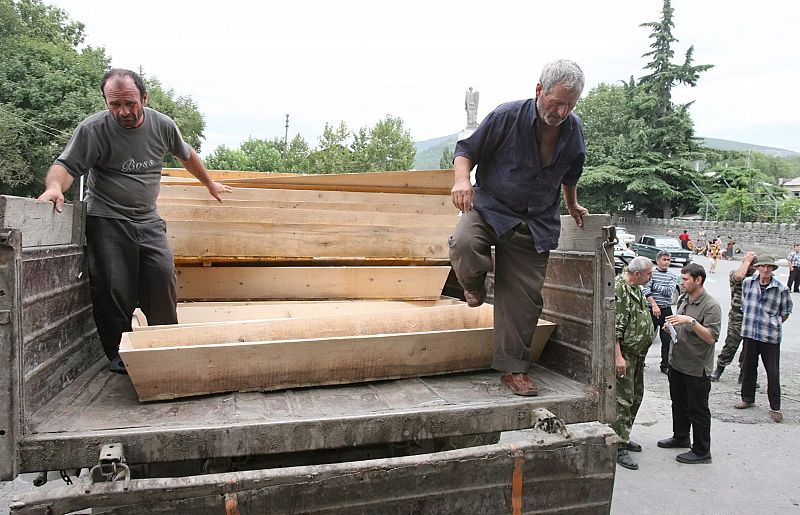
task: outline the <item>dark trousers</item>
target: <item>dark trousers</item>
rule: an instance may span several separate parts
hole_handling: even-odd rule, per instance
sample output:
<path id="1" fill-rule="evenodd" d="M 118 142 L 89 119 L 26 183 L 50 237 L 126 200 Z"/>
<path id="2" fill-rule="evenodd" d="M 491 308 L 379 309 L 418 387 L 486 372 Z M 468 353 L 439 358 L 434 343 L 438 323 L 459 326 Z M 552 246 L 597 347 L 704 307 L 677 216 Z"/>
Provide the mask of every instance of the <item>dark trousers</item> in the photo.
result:
<path id="1" fill-rule="evenodd" d="M 760 355 L 767 373 L 768 388 L 767 392 L 771 410 L 780 411 L 781 403 L 780 370 L 779 371 L 780 344 L 773 344 L 747 338 L 743 338 L 743 370 L 741 392 L 741 399 L 746 402 L 755 402 L 755 387 L 757 379 L 758 359 Z"/>
<path id="2" fill-rule="evenodd" d="M 166 240 L 166 223 L 162 220 L 149 223 L 135 223 L 125 220 L 87 216 L 86 221 L 87 249 L 91 296 L 95 321 L 104 350 L 109 359 L 117 357 L 122 333 L 131 331 L 131 316 L 136 307 L 140 307 L 147 318 L 149 325 L 177 324 L 176 303 L 176 273 L 172 253 Z"/>
<path id="3" fill-rule="evenodd" d="M 667 368 L 669 365 L 669 353 L 671 341 L 671 337 L 669 333 L 663 329 L 665 322 L 665 318 L 672 315 L 672 306 L 667 306 L 663 307 L 659 306 L 661 313 L 660 317 L 653 316 L 653 320 L 655 328 L 659 335 L 661 342 L 661 357 L 660 368 Z"/>
<path id="4" fill-rule="evenodd" d="M 789 290 L 795 292 L 800 292 L 800 268 L 795 267 L 790 271 L 787 286 Z"/>
<path id="5" fill-rule="evenodd" d="M 492 367 L 504 373 L 526 373 L 530 367 L 532 359 L 530 345 L 543 305 L 542 291 L 550 252 L 539 253 L 535 250 L 533 238 L 527 225 L 523 222 L 500 239 L 476 210 L 461 215 L 453 235 L 449 240 L 451 264 L 461 285 L 469 291 L 484 289 L 486 274 L 492 270 L 491 246 L 495 246 L 494 330 L 493 339 L 494 357 Z"/>
<path id="6" fill-rule="evenodd" d="M 702 377 L 689 376 L 670 367 L 668 375 L 672 405 L 673 436 L 678 439 L 688 438 L 691 428 L 692 436 L 692 451 L 699 455 L 710 453 L 710 443 L 711 415 L 709 407 L 709 395 L 711 386 L 710 377 L 704 373 Z"/>

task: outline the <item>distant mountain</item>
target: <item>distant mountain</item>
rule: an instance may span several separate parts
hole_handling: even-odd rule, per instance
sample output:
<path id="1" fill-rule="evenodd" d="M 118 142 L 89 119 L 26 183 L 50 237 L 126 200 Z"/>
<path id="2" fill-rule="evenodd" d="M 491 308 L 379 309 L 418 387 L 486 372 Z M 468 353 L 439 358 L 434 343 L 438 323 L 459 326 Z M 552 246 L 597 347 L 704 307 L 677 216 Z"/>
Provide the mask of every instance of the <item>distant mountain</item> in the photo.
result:
<path id="1" fill-rule="evenodd" d="M 784 157 L 800 157 L 800 153 L 794 151 L 770 147 L 751 144 L 722 139 L 710 138 L 700 138 L 703 140 L 702 145 L 709 148 L 724 150 L 746 151 L 748 150 L 760 152 L 771 156 Z"/>
<path id="2" fill-rule="evenodd" d="M 414 163 L 414 168 L 418 170 L 424 170 L 439 169 L 440 160 L 442 156 L 443 150 L 447 145 L 453 150 L 458 137 L 456 132 L 455 134 L 417 142 L 415 142 L 415 147 L 417 152 Z"/>
<path id="3" fill-rule="evenodd" d="M 414 169 L 421 170 L 438 169 L 444 146 L 454 147 L 457 140 L 457 134 L 453 134 L 414 143 L 417 152 L 414 164 Z M 714 149 L 744 151 L 750 150 L 778 157 L 800 157 L 800 153 L 794 151 L 715 138 L 701 138 L 703 146 Z"/>

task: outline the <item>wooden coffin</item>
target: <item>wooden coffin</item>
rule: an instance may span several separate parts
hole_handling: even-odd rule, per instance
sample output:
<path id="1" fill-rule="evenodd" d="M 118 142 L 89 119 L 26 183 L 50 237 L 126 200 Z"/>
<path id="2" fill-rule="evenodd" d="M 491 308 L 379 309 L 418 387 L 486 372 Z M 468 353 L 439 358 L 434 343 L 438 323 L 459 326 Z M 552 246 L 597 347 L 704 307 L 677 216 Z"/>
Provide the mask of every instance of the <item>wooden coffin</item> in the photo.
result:
<path id="1" fill-rule="evenodd" d="M 488 304 L 474 309 L 460 304 L 454 305 L 370 313 L 179 326 L 124 333 L 119 351 L 141 401 L 149 401 L 229 391 L 263 391 L 421 376 L 490 368 L 492 356 L 493 307 Z M 554 324 L 540 320 L 534 339 L 544 344 L 552 331 Z"/>

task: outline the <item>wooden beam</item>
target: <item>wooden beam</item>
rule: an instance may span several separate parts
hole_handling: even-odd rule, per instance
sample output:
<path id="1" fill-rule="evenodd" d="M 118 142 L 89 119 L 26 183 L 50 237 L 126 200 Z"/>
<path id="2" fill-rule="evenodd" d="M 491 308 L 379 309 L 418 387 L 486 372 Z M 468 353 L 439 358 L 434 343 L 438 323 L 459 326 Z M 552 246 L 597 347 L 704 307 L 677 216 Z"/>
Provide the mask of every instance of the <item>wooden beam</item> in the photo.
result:
<path id="1" fill-rule="evenodd" d="M 461 301 L 449 297 L 435 300 L 399 301 L 382 300 L 368 301 L 357 300 L 343 301 L 263 301 L 241 302 L 182 302 L 177 305 L 178 322 L 182 327 L 222 322 L 243 321 L 326 316 L 356 313 L 366 313 L 451 305 L 458 305 Z M 159 329 L 163 326 L 148 326 L 146 318 L 138 308 L 134 313 L 133 331 Z"/>
<path id="2" fill-rule="evenodd" d="M 269 223 L 203 222 L 174 221 L 168 224 L 167 232 L 169 243 L 176 257 L 211 259 L 218 257 L 293 259 L 333 258 L 338 259 L 359 259 L 370 258 L 393 259 L 421 259 L 448 260 L 448 238 L 452 232 L 451 227 L 427 227 L 363 226 L 354 219 L 352 224 L 273 224 Z"/>
<path id="3" fill-rule="evenodd" d="M 0 195 L 0 230 L 13 229 L 21 230 L 22 236 L 22 247 L 31 247 L 69 244 L 73 242 L 77 243 L 76 237 L 81 232 L 75 229 L 82 225 L 81 207 L 70 204 L 65 204 L 61 213 L 56 212 L 52 202 L 4 195 Z"/>
<path id="4" fill-rule="evenodd" d="M 221 222 L 268 222 L 273 224 L 350 224 L 355 221 L 364 226 L 405 226 L 409 227 L 424 226 L 447 228 L 452 232 L 459 218 L 453 215 L 436 215 L 407 213 L 403 216 L 399 216 L 395 213 L 344 211 L 329 208 L 324 210 L 290 209 L 281 209 L 261 207 L 240 207 L 216 203 L 216 205 L 193 206 L 189 205 L 159 205 L 159 213 L 165 221 L 188 221 L 203 223 L 208 221 Z"/>
<path id="5" fill-rule="evenodd" d="M 238 179 L 256 178 L 264 176 L 266 174 L 272 176 L 289 176 L 298 174 L 249 171 L 210 170 L 207 172 L 213 180 L 218 182 L 227 180 Z M 163 168 L 161 173 L 162 177 L 162 185 L 165 180 L 180 178 L 185 178 L 197 181 L 197 179 L 187 170 L 183 168 Z"/>
<path id="6" fill-rule="evenodd" d="M 270 200 L 238 200 L 225 196 L 223 205 L 212 198 L 159 198 L 157 202 L 159 209 L 163 206 L 204 206 L 215 207 L 221 205 L 227 207 L 288 209 L 305 210 L 329 210 L 363 212 L 403 213 L 457 216 L 458 212 L 450 202 L 429 202 L 423 205 L 400 201 L 396 202 L 353 202 Z"/>
<path id="7" fill-rule="evenodd" d="M 444 266 L 350 267 L 226 267 L 178 267 L 178 296 L 181 301 L 190 300 L 305 299 L 380 299 L 435 300 L 439 298 L 450 268 Z"/>

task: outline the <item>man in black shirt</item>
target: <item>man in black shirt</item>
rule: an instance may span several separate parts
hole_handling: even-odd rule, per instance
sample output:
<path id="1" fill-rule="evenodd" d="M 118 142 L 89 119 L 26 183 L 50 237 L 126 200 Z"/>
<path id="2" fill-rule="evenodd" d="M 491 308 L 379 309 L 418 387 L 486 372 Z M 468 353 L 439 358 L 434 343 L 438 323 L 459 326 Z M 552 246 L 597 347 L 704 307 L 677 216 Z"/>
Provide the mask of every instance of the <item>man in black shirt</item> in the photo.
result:
<path id="1" fill-rule="evenodd" d="M 485 295 L 484 284 L 486 273 L 492 269 L 491 247 L 495 245 L 495 318 L 493 367 L 502 373 L 501 380 L 517 395 L 538 395 L 537 387 L 527 374 L 531 361 L 530 343 L 543 305 L 541 293 L 550 250 L 557 248 L 560 231 L 560 211 L 559 194 L 562 190 L 566 206 L 578 227 L 588 211 L 578 204 L 576 184 L 583 170 L 585 151 L 582 123 L 572 112 L 582 92 L 585 80 L 582 70 L 572 61 L 558 60 L 545 65 L 536 88 L 536 98 L 502 104 L 487 116 L 471 136 L 457 143 L 454 160 L 455 182 L 451 192 L 453 203 L 463 214 L 449 243 L 451 262 L 470 306 L 482 305 Z M 470 171 L 477 163 L 476 186 L 470 184 Z"/>

